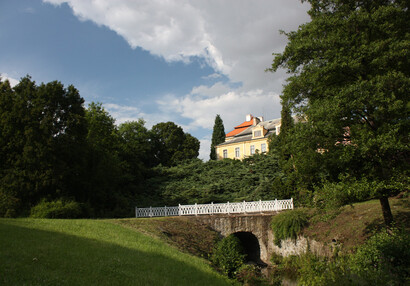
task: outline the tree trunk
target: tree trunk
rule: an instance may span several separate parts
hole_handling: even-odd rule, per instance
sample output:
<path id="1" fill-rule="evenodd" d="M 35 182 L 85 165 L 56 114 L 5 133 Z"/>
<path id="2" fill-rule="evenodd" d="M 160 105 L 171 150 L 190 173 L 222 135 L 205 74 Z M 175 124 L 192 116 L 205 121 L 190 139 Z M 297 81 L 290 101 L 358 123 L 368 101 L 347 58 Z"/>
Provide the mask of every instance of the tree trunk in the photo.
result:
<path id="1" fill-rule="evenodd" d="M 393 217 L 387 196 L 384 196 L 380 198 L 380 201 L 383 215 L 384 221 L 387 227 L 390 228 L 393 222 Z"/>

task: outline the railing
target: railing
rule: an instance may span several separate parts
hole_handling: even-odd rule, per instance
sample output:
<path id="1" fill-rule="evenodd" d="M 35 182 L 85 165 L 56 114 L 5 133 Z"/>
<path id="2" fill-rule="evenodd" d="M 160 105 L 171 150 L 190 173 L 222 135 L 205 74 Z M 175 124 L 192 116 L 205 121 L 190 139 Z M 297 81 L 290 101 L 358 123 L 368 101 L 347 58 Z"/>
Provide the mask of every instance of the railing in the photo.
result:
<path id="1" fill-rule="evenodd" d="M 135 208 L 136 217 L 152 217 L 171 216 L 194 215 L 230 214 L 245 213 L 254 213 L 268 211 L 279 211 L 289 209 L 293 209 L 293 198 L 286 200 L 259 201 L 245 202 L 227 203 L 182 205 L 171 207 L 163 207 Z"/>

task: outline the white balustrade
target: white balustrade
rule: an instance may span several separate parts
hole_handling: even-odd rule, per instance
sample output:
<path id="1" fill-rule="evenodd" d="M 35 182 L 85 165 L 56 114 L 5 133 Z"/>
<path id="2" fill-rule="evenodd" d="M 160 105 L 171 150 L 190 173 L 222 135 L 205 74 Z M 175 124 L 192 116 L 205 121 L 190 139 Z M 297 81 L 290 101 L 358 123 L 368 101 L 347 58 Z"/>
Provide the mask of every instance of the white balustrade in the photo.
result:
<path id="1" fill-rule="evenodd" d="M 277 200 L 267 201 L 239 202 L 233 203 L 227 202 L 227 203 L 183 205 L 171 207 L 163 207 L 135 208 L 135 213 L 136 217 L 156 217 L 171 216 L 194 215 L 202 215 L 225 214 L 248 213 L 252 213 L 272 211 L 279 211 L 289 209 L 293 209 L 293 198 L 286 200 Z"/>

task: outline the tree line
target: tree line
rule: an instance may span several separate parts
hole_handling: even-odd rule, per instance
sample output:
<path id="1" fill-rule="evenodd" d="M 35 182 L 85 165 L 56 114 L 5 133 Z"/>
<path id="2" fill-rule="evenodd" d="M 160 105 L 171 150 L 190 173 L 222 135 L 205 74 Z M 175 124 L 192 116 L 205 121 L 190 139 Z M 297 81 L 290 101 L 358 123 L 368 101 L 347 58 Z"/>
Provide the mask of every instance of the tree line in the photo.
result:
<path id="1" fill-rule="evenodd" d="M 136 198 L 140 193 L 150 168 L 158 165 L 173 166 L 179 162 L 197 157 L 200 143 L 197 139 L 172 122 L 158 123 L 149 130 L 145 127 L 145 123 L 142 119 L 115 125 L 115 120 L 100 103 L 91 103 L 88 108 L 84 108 L 84 100 L 76 89 L 71 85 L 66 88 L 58 81 L 38 85 L 27 75 L 15 87 L 11 87 L 8 81 L 0 81 L 0 216 L 24 216 L 29 214 L 31 209 L 41 202 L 58 200 L 78 202 L 83 210 L 81 216 L 98 217 L 127 216 L 131 215 Z"/>

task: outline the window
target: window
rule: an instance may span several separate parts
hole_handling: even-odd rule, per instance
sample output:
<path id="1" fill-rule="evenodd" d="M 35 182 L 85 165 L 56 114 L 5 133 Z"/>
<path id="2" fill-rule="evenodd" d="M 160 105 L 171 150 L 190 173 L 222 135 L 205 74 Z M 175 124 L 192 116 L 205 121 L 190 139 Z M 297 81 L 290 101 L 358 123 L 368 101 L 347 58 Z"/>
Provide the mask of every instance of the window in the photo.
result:
<path id="1" fill-rule="evenodd" d="M 261 146 L 261 151 L 262 153 L 266 152 L 266 143 L 262 143 Z"/>
<path id="2" fill-rule="evenodd" d="M 254 131 L 254 137 L 261 137 L 262 133 L 261 134 L 261 130 L 256 130 L 258 131 Z"/>
<path id="3" fill-rule="evenodd" d="M 223 150 L 223 158 L 228 158 L 227 150 L 225 150 L 227 149 Z"/>
<path id="4" fill-rule="evenodd" d="M 250 155 L 254 155 L 255 153 L 255 147 L 256 146 L 252 145 L 250 147 Z"/>
<path id="5" fill-rule="evenodd" d="M 235 149 L 235 157 L 238 158 L 240 157 L 240 149 L 241 148 L 237 147 Z"/>

